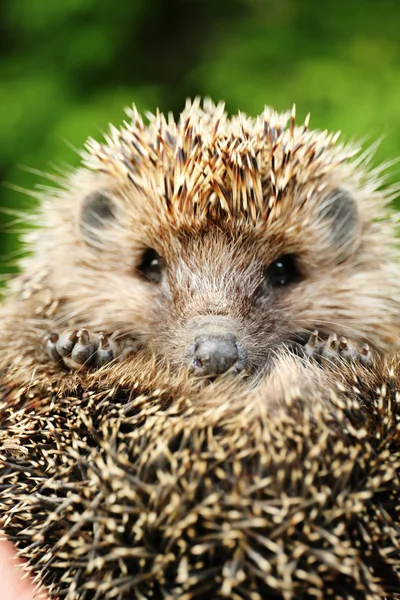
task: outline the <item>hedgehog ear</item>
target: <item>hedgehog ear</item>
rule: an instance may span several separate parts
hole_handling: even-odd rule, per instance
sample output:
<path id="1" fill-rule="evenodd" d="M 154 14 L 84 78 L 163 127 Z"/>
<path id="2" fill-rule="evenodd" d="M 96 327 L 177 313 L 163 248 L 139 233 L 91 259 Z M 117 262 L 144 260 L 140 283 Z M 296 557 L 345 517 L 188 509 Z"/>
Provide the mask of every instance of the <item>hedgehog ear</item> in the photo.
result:
<path id="1" fill-rule="evenodd" d="M 342 189 L 338 188 L 331 192 L 324 198 L 321 209 L 320 214 L 323 220 L 329 223 L 331 243 L 339 250 L 338 261 L 345 259 L 357 237 L 360 225 L 360 221 L 356 202 L 348 192 Z"/>
<path id="2" fill-rule="evenodd" d="M 87 244 L 98 248 L 101 246 L 100 241 L 100 232 L 111 223 L 115 220 L 115 208 L 113 200 L 108 196 L 106 192 L 100 190 L 90 193 L 84 198 L 81 209 L 80 218 L 80 225 L 84 239 Z"/>

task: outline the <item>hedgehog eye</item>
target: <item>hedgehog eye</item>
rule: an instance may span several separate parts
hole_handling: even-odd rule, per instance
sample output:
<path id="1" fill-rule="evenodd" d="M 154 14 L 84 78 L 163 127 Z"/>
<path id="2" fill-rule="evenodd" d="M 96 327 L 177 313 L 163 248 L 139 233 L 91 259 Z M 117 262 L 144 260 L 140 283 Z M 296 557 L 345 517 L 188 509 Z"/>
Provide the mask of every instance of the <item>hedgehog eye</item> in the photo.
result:
<path id="1" fill-rule="evenodd" d="M 156 283 L 161 283 L 162 277 L 165 267 L 165 262 L 163 258 L 159 256 L 155 250 L 151 249 L 147 249 L 144 253 L 140 265 L 136 268 L 143 276 L 152 281 Z"/>
<path id="2" fill-rule="evenodd" d="M 299 275 L 300 275 L 295 256 L 291 254 L 287 254 L 280 257 L 268 266 L 265 272 L 265 280 L 270 284 L 276 287 L 285 286 L 299 279 Z"/>

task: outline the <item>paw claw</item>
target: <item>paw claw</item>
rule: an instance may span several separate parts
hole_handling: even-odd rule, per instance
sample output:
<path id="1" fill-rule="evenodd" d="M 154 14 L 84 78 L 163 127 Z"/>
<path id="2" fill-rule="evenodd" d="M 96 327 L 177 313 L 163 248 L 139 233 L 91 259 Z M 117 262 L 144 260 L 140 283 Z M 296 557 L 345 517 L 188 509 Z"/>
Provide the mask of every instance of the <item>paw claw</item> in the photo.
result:
<path id="1" fill-rule="evenodd" d="M 78 330 L 73 330 L 71 331 L 65 332 L 59 336 L 56 346 L 57 351 L 61 357 L 66 357 L 70 355 L 73 349 L 77 339 Z"/>
<path id="2" fill-rule="evenodd" d="M 327 342 L 322 344 L 321 355 L 325 358 L 333 361 L 337 360 L 340 355 L 339 352 L 339 343 L 336 333 L 329 336 Z"/>
<path id="3" fill-rule="evenodd" d="M 339 348 L 339 344 L 338 339 L 336 334 L 333 334 L 329 336 L 327 345 L 329 348 L 330 349 L 336 352 Z"/>
<path id="4" fill-rule="evenodd" d="M 373 357 L 368 344 L 365 344 L 361 349 L 360 356 L 360 360 L 364 366 L 370 366 L 373 362 Z"/>
<path id="5" fill-rule="evenodd" d="M 46 339 L 46 344 L 45 348 L 48 355 L 53 361 L 58 362 L 61 360 L 61 357 L 57 350 L 57 343 L 59 339 L 59 337 L 57 333 L 53 332 L 48 335 Z"/>
<path id="6" fill-rule="evenodd" d="M 350 362 L 357 361 L 366 366 L 370 366 L 373 362 L 373 356 L 371 352 L 370 347 L 366 344 L 360 348 L 350 342 L 347 338 L 343 336 L 338 339 L 337 334 L 331 334 L 326 341 L 319 339 L 318 331 L 313 331 L 304 347 L 306 355 L 319 361 L 326 359 L 332 362 L 337 363 L 343 360 Z"/>
<path id="7" fill-rule="evenodd" d="M 71 358 L 73 362 L 80 366 L 83 366 L 90 363 L 95 354 L 97 346 L 97 342 L 90 339 L 89 332 L 85 329 L 83 329 L 77 332 L 76 341 L 71 352 Z"/>
<path id="8" fill-rule="evenodd" d="M 358 358 L 358 353 L 356 349 L 352 343 L 348 341 L 346 337 L 341 337 L 339 340 L 339 350 L 340 356 L 341 356 L 346 360 L 352 361 L 353 360 L 357 360 Z"/>
<path id="9" fill-rule="evenodd" d="M 115 354 L 115 350 L 114 345 L 104 333 L 94 334 L 90 334 L 87 329 L 83 329 L 67 331 L 60 335 L 54 332 L 49 335 L 46 341 L 46 352 L 51 359 L 56 362 L 63 362 L 65 366 L 71 369 L 85 369 L 93 367 L 99 368 L 114 358 Z"/>
<path id="10" fill-rule="evenodd" d="M 97 368 L 102 366 L 114 358 L 114 348 L 109 339 L 102 331 L 98 336 L 99 343 L 98 346 L 95 358 Z"/>
<path id="11" fill-rule="evenodd" d="M 315 357 L 318 353 L 321 344 L 321 340 L 319 338 L 319 334 L 318 330 L 314 330 L 311 334 L 305 346 L 306 355 L 310 357 Z"/>

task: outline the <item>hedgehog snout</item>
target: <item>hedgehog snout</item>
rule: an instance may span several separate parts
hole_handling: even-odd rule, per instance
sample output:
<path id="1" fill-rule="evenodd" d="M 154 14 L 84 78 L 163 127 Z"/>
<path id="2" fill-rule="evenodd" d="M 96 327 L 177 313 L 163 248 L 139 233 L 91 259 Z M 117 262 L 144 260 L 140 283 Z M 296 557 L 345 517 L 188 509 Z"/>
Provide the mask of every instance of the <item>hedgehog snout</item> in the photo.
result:
<path id="1" fill-rule="evenodd" d="M 202 335 L 197 337 L 194 342 L 188 347 L 186 357 L 186 362 L 190 371 L 197 375 L 212 376 L 222 374 L 235 365 L 234 372 L 237 373 L 243 369 L 247 361 L 247 356 L 244 349 L 233 334 L 228 333 L 221 335 Z"/>
<path id="2" fill-rule="evenodd" d="M 233 367 L 233 372 L 236 374 L 243 370 L 247 363 L 247 353 L 244 347 L 238 340 L 236 334 L 229 330 L 232 328 L 226 325 L 230 320 L 223 317 L 213 317 L 210 319 L 204 318 L 197 321 L 197 325 L 194 329 L 192 340 L 186 348 L 185 361 L 189 371 L 199 376 L 214 376 L 224 373 Z"/>

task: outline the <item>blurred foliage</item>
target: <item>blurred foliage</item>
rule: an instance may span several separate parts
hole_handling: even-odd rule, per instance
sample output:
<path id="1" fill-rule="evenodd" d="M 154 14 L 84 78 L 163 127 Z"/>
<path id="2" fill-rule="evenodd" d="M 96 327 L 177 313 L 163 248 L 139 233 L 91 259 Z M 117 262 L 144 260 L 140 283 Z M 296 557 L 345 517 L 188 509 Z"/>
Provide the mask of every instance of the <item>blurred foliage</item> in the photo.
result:
<path id="1" fill-rule="evenodd" d="M 266 103 L 278 109 L 288 109 L 295 101 L 300 119 L 310 110 L 312 127 L 343 131 L 345 139 L 364 138 L 371 143 L 383 134 L 385 139 L 374 160 L 379 161 L 400 156 L 400 0 L 239 0 L 139 0 L 104 2 L 93 0 L 3 0 L 0 7 L 0 127 L 2 142 L 0 149 L 0 180 L 7 184 L 1 188 L 0 204 L 7 209 L 29 209 L 35 201 L 8 187 L 7 183 L 30 189 L 44 181 L 40 175 L 21 169 L 21 165 L 39 171 L 52 171 L 51 164 L 78 164 L 78 155 L 72 148 L 81 146 L 89 134 L 99 138 L 109 122 L 120 123 L 123 118 L 123 107 L 135 103 L 142 110 L 180 111 L 187 96 L 209 95 L 216 100 L 224 99 L 230 112 L 240 110 L 257 115 Z M 2 214 L 1 220 L 0 251 L 7 264 L 16 243 L 15 235 L 4 235 L 11 226 L 12 217 Z"/>

